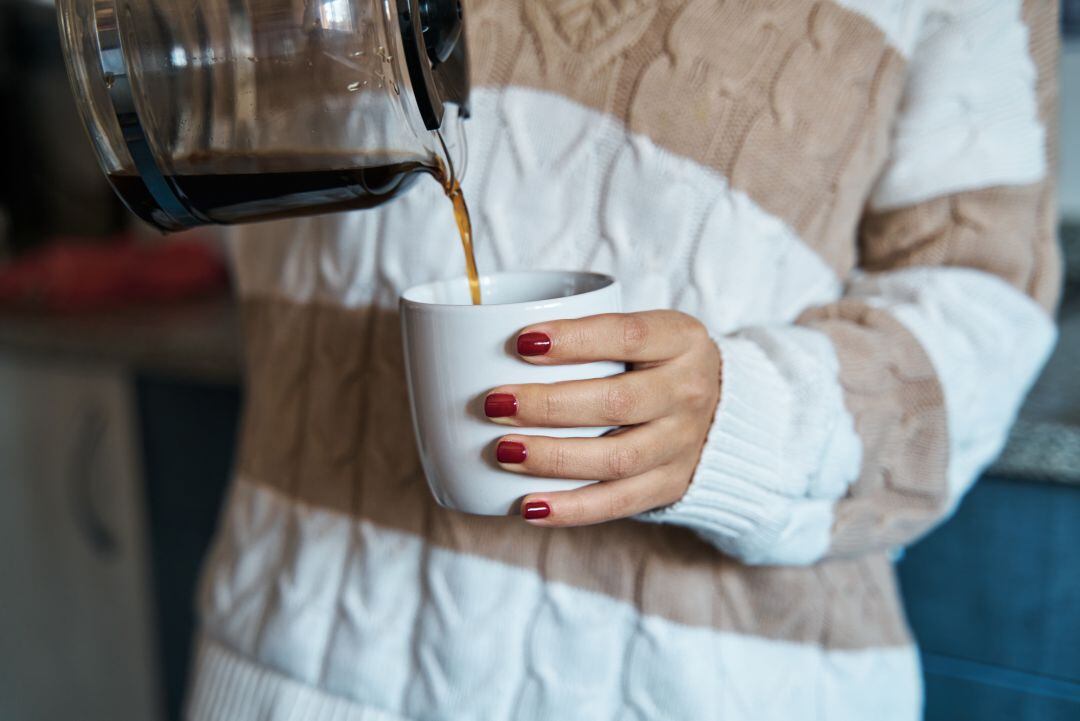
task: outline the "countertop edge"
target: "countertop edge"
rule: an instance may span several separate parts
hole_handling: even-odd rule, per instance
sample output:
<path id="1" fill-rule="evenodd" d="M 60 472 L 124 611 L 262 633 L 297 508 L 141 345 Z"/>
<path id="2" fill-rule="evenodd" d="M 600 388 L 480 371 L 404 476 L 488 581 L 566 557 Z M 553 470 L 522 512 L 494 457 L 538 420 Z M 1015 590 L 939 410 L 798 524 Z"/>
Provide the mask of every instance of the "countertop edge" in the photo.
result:
<path id="1" fill-rule="evenodd" d="M 1006 445 L 998 459 L 986 471 L 986 475 L 1080 486 L 1080 428 L 1060 423 L 1044 421 L 1031 421 L 1020 418 L 1013 427 Z"/>

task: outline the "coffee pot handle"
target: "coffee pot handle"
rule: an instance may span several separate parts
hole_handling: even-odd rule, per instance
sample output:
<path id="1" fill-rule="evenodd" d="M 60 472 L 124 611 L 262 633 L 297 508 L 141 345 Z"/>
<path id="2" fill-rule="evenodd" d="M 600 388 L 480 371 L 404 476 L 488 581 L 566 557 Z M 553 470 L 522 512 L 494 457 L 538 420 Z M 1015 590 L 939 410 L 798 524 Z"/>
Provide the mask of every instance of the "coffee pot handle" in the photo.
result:
<path id="1" fill-rule="evenodd" d="M 453 102 L 459 106 L 461 117 L 468 117 L 470 88 L 469 67 L 464 15 L 461 0 L 397 0 L 399 25 L 401 30 L 406 63 L 419 112 L 428 130 L 438 130 L 442 125 L 445 102 Z"/>
<path id="2" fill-rule="evenodd" d="M 461 34 L 450 54 L 445 61 L 435 68 L 435 79 L 445 100 L 456 104 L 459 108 L 459 117 L 466 119 L 470 116 L 469 100 L 471 83 L 467 40 L 463 27 Z"/>

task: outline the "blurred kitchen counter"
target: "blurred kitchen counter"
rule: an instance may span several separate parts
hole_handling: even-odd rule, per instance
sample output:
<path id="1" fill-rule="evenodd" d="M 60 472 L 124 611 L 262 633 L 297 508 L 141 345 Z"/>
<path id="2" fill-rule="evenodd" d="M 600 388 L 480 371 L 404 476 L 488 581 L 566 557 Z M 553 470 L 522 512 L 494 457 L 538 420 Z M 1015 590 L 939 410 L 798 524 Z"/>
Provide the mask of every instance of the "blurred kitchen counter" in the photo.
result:
<path id="1" fill-rule="evenodd" d="M 41 353 L 72 360 L 111 363 L 138 373 L 172 376 L 192 381 L 239 383 L 241 376 L 241 340 L 238 305 L 231 295 L 224 294 L 213 298 L 168 305 L 152 305 L 102 313 L 64 314 L 0 310 L 0 352 L 8 351 Z"/>

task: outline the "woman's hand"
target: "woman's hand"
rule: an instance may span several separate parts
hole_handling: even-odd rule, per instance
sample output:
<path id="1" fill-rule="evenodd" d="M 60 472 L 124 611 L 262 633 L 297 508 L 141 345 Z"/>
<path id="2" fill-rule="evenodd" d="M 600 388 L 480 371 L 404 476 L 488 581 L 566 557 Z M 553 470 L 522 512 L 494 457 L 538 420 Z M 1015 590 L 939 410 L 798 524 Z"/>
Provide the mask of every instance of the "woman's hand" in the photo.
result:
<path id="1" fill-rule="evenodd" d="M 507 471 L 547 477 L 602 481 L 577 490 L 533 494 L 522 499 L 522 517 L 540 526 L 572 526 L 606 522 L 670 504 L 680 499 L 690 483 L 717 406 L 720 390 L 721 355 L 699 320 L 673 310 L 627 314 L 610 314 L 540 324 L 525 329 L 517 338 L 517 350 L 523 360 L 540 366 L 610 360 L 630 363 L 631 371 L 608 378 L 545 384 L 508 385 L 493 389 L 485 400 L 485 412 L 491 420 L 505 425 L 527 427 L 622 426 L 618 430 L 597 438 L 562 438 L 509 434 L 500 439 L 496 453 L 500 466 Z"/>

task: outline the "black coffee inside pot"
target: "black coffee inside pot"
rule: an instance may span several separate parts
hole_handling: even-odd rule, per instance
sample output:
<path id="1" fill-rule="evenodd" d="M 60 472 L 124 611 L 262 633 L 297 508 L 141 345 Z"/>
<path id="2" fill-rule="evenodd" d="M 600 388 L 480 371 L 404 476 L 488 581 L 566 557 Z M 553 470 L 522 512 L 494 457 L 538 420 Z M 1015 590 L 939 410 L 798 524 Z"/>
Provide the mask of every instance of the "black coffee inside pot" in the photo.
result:
<path id="1" fill-rule="evenodd" d="M 310 154 L 212 154 L 208 153 L 177 160 L 175 168 L 213 168 L 215 172 L 179 171 L 168 177 L 186 197 L 190 206 L 213 222 L 230 224 L 371 208 L 392 199 L 409 187 L 421 171 L 437 175 L 439 168 L 415 161 L 394 162 L 377 160 L 360 162 L 355 158 L 314 156 Z M 139 177 L 132 174 L 111 174 L 110 180 L 135 213 L 147 219 L 158 206 Z"/>

